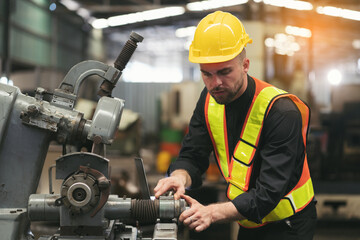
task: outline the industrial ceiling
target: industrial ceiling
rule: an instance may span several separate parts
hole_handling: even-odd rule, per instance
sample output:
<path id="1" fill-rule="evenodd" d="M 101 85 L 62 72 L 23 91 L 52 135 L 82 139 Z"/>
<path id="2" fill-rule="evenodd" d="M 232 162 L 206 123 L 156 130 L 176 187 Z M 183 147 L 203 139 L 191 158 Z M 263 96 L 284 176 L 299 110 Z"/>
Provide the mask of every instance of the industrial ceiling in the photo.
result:
<path id="1" fill-rule="evenodd" d="M 126 24 L 121 26 L 116 26 L 105 28 L 104 33 L 110 34 L 140 28 L 154 28 L 154 26 L 166 26 L 160 31 L 148 31 L 162 39 L 171 35 L 166 31 L 172 27 L 179 28 L 194 25 L 209 12 L 217 10 L 229 11 L 236 14 L 243 20 L 259 20 L 270 24 L 275 23 L 282 23 L 306 28 L 311 30 L 313 35 L 314 55 L 327 57 L 321 58 L 317 58 L 318 64 L 325 64 L 331 61 L 336 62 L 337 59 L 351 58 L 355 54 L 359 55 L 359 50 L 354 50 L 352 43 L 355 39 L 360 39 L 360 19 L 356 20 L 323 15 L 316 13 L 315 9 L 320 6 L 328 6 L 356 11 L 360 11 L 360 5 L 358 0 L 323 0 L 301 1 L 300 2 L 311 3 L 314 9 L 311 11 L 299 11 L 282 7 L 274 6 L 279 3 L 281 4 L 288 1 L 280 1 L 256 0 L 242 1 L 244 4 L 201 11 L 190 11 L 188 4 L 198 2 L 194 0 L 87 0 L 75 0 L 81 7 L 88 10 L 92 19 L 108 19 L 115 16 L 130 16 L 128 14 L 168 7 L 184 7 L 184 13 L 179 15 L 170 17 Z M 60 0 L 61 3 L 66 0 Z"/>

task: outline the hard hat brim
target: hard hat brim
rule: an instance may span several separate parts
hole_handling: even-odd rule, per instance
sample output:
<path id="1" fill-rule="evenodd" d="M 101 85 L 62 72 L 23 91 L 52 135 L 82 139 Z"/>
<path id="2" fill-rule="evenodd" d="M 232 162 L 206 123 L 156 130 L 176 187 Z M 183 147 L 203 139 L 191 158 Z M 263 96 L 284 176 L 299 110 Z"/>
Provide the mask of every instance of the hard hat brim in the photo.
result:
<path id="1" fill-rule="evenodd" d="M 209 56 L 199 57 L 195 57 L 191 54 L 189 54 L 189 61 L 193 63 L 214 63 L 225 62 L 231 60 L 237 56 L 238 56 L 242 49 L 241 50 L 239 53 L 235 53 L 230 55 L 222 56 Z"/>
<path id="2" fill-rule="evenodd" d="M 252 39 L 249 39 L 247 43 L 245 43 L 245 45 L 236 52 L 232 54 L 227 55 L 213 56 L 194 56 L 192 48 L 193 47 L 191 44 L 189 51 L 189 56 L 188 58 L 190 62 L 195 63 L 214 63 L 225 62 L 233 59 L 240 54 L 247 44 L 251 44 L 252 43 Z"/>

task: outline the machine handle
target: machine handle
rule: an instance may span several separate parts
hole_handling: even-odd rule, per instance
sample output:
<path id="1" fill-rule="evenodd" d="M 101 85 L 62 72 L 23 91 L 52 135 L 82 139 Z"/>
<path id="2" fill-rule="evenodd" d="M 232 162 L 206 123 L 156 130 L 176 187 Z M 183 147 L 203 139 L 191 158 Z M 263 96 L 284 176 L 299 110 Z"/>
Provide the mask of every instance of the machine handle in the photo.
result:
<path id="1" fill-rule="evenodd" d="M 114 63 L 114 68 L 115 68 L 120 71 L 118 78 L 121 74 L 126 65 L 135 51 L 137 47 L 137 43 L 142 41 L 144 38 L 140 35 L 133 31 L 130 35 L 129 39 L 124 46 Z M 112 91 L 116 84 L 116 80 L 115 82 L 111 82 L 107 80 L 104 80 L 99 89 L 98 94 L 100 96 L 106 96 L 111 97 Z"/>
<path id="2" fill-rule="evenodd" d="M 132 32 L 130 35 L 130 39 L 127 41 L 122 50 L 118 56 L 114 64 L 114 67 L 121 71 L 123 70 L 128 62 L 135 51 L 137 47 L 137 44 L 138 42 L 142 42 L 143 38 L 143 37 L 135 32 Z"/>

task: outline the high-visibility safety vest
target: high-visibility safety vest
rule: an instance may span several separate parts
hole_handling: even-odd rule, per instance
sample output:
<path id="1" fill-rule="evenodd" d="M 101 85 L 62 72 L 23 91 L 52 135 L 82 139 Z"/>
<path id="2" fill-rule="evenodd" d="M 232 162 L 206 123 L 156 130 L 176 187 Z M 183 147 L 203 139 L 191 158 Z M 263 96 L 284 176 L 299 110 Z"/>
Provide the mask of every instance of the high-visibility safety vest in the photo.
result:
<path id="1" fill-rule="evenodd" d="M 218 104 L 208 92 L 205 105 L 205 115 L 207 127 L 214 147 L 214 152 L 221 172 L 228 184 L 227 191 L 227 197 L 231 200 L 243 193 L 248 191 L 250 179 L 254 163 L 254 157 L 257 150 L 260 137 L 264 121 L 274 102 L 281 97 L 288 97 L 295 103 L 301 114 L 302 118 L 302 132 L 303 142 L 306 149 L 306 142 L 310 113 L 308 107 L 297 97 L 260 80 L 254 78 L 256 87 L 255 92 L 250 108 L 247 113 L 240 137 L 232 156 L 229 155 L 227 133 L 225 109 L 225 105 Z M 314 192 L 307 162 L 306 151 L 305 149 L 305 156 L 302 173 L 300 179 L 294 188 L 282 198 L 276 207 L 266 216 L 262 220 L 260 224 L 247 220 L 238 221 L 240 225 L 249 228 L 259 227 L 268 223 L 284 219 L 289 217 L 300 211 L 310 203 L 314 196 Z"/>

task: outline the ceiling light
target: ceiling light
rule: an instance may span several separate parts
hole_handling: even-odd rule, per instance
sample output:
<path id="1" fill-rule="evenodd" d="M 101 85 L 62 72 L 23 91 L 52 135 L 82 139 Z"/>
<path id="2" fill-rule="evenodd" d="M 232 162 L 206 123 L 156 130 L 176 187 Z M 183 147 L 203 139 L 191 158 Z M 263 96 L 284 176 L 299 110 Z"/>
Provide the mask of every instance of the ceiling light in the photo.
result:
<path id="1" fill-rule="evenodd" d="M 60 3 L 64 5 L 65 7 L 71 11 L 75 11 L 79 9 L 80 8 L 80 4 L 75 1 L 71 0 L 60 0 Z"/>
<path id="2" fill-rule="evenodd" d="M 189 26 L 191 27 L 180 28 L 175 31 L 175 33 L 176 37 L 181 38 L 187 37 L 191 37 L 194 36 L 195 30 L 196 30 L 196 26 Z"/>
<path id="3" fill-rule="evenodd" d="M 200 11 L 225 7 L 237 5 L 244 4 L 248 2 L 248 0 L 209 0 L 205 1 L 201 1 L 189 3 L 186 6 L 188 10 L 193 11 Z"/>
<path id="4" fill-rule="evenodd" d="M 80 8 L 75 12 L 84 19 L 89 19 L 91 16 L 90 11 L 84 8 Z"/>
<path id="5" fill-rule="evenodd" d="M 295 40 L 294 36 L 288 35 L 282 33 L 278 33 L 277 35 L 276 33 L 274 38 L 266 38 L 264 43 L 266 47 L 270 48 L 274 48 L 275 53 L 280 55 L 284 55 L 293 56 L 295 52 L 299 51 L 300 50 L 300 46 Z"/>
<path id="6" fill-rule="evenodd" d="M 273 38 L 266 38 L 265 41 L 265 46 L 271 48 L 269 47 L 274 47 L 275 46 L 275 42 Z"/>
<path id="7" fill-rule="evenodd" d="M 360 21 L 360 12 L 358 11 L 346 9 L 338 8 L 330 6 L 321 6 L 316 8 L 317 13 L 326 15 L 331 16 L 340 17 L 348 19 Z"/>
<path id="8" fill-rule="evenodd" d="M 182 7 L 164 7 L 166 8 L 161 8 L 157 9 L 134 13 L 130 14 L 122 15 L 117 16 L 108 18 L 108 25 L 111 26 L 117 26 L 124 25 L 132 23 L 146 21 L 168 17 L 181 15 L 185 13 L 185 9 Z"/>
<path id="9" fill-rule="evenodd" d="M 300 10 L 311 10 L 313 9 L 313 5 L 311 3 L 303 1 L 291 0 L 264 0 L 263 2 L 266 4 L 279 7 L 283 7 L 291 9 Z"/>
<path id="10" fill-rule="evenodd" d="M 100 29 L 109 27 L 108 20 L 103 18 L 99 19 L 94 19 L 91 23 L 92 27 L 96 29 Z"/>
<path id="11" fill-rule="evenodd" d="M 109 17 L 107 21 L 109 26 L 115 26 L 124 25 L 132 23 L 144 21 L 140 14 L 141 13 L 134 13 L 130 14 L 122 15 L 111 17 Z"/>
<path id="12" fill-rule="evenodd" d="M 183 79 L 183 75 L 181 69 L 177 67 L 161 66 L 163 67 L 155 66 L 137 61 L 131 61 L 127 66 L 122 78 L 124 82 L 157 82 L 164 83 L 168 82 L 175 83 L 181 82 Z M 141 69 L 141 71 L 138 70 Z"/>
<path id="13" fill-rule="evenodd" d="M 7 84 L 8 82 L 8 78 L 6 76 L 2 76 L 0 79 L 0 83 Z"/>
<path id="14" fill-rule="evenodd" d="M 360 39 L 355 39 L 354 41 L 353 39 L 352 45 L 354 49 L 360 49 Z"/>
<path id="15" fill-rule="evenodd" d="M 297 27 L 293 26 L 286 26 L 285 31 L 286 33 L 291 35 L 303 37 L 310 38 L 312 35 L 311 30 L 304 28 Z"/>
<path id="16" fill-rule="evenodd" d="M 292 42 L 289 47 L 292 52 L 295 52 L 300 50 L 300 45 L 296 42 Z"/>
<path id="17" fill-rule="evenodd" d="M 340 71 L 337 69 L 334 69 L 330 70 L 327 76 L 327 78 L 330 83 L 330 84 L 335 85 L 339 85 L 342 79 L 342 75 Z"/>
<path id="18" fill-rule="evenodd" d="M 0 83 L 1 83 L 13 86 L 13 81 L 12 80 L 7 78 L 6 76 L 2 76 L 0 79 Z"/>
<path id="19" fill-rule="evenodd" d="M 185 11 L 184 7 L 167 7 L 163 8 L 145 11 L 141 13 L 143 16 L 144 20 L 150 20 L 164 18 L 174 16 L 181 15 L 185 13 Z"/>
<path id="20" fill-rule="evenodd" d="M 189 51 L 190 47 L 192 43 L 192 42 L 193 41 L 189 40 L 185 42 L 184 45 L 184 49 L 188 51 Z"/>

